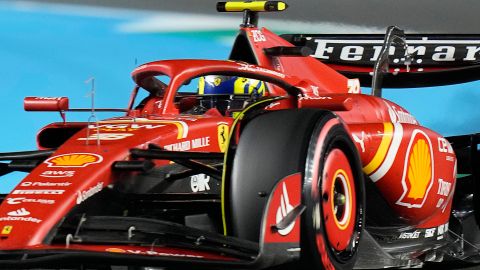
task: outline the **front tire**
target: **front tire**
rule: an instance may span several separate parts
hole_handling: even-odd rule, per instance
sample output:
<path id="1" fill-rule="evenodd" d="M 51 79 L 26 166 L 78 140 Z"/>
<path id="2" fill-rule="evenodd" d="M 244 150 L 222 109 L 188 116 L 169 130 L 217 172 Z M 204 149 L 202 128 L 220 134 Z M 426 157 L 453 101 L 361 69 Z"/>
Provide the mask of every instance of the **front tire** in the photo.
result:
<path id="1" fill-rule="evenodd" d="M 352 269 L 355 262 L 358 244 L 364 223 L 364 194 L 363 177 L 359 158 L 354 145 L 344 127 L 333 112 L 311 109 L 300 109 L 269 112 L 254 118 L 246 124 L 241 133 L 240 140 L 233 155 L 233 165 L 230 174 L 232 178 L 224 183 L 225 193 L 227 231 L 229 235 L 253 241 L 259 240 L 262 217 L 268 197 L 260 195 L 270 193 L 278 181 L 289 175 L 301 172 L 303 177 L 303 194 L 302 202 L 307 208 L 302 217 L 301 237 L 302 259 L 305 263 L 305 269 L 314 265 L 318 269 Z M 333 201 L 325 200 L 328 204 L 322 203 L 320 191 L 323 188 L 330 191 L 332 199 L 337 192 L 336 201 L 332 208 L 326 207 Z M 315 172 L 320 173 L 321 177 L 313 177 Z M 329 182 L 322 179 L 335 179 Z M 328 177 L 337 173 L 334 178 Z M 342 236 L 338 238 L 339 231 Z"/>
<path id="2" fill-rule="evenodd" d="M 361 236 L 365 218 L 365 195 L 363 177 L 360 161 L 354 145 L 344 127 L 335 119 L 322 119 L 313 132 L 308 149 L 305 170 L 304 193 L 304 202 L 307 208 L 306 212 L 303 217 L 302 246 L 302 254 L 304 261 L 323 269 L 352 269 L 355 264 L 359 241 Z"/>

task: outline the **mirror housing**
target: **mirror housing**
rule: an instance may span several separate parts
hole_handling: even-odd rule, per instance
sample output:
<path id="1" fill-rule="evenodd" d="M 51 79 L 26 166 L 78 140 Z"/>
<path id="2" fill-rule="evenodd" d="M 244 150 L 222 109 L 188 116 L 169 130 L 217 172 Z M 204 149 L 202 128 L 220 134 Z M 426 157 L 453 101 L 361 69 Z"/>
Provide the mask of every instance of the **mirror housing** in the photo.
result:
<path id="1" fill-rule="evenodd" d="M 24 111 L 57 111 L 61 112 L 69 109 L 69 101 L 68 97 L 25 97 L 24 102 Z"/>

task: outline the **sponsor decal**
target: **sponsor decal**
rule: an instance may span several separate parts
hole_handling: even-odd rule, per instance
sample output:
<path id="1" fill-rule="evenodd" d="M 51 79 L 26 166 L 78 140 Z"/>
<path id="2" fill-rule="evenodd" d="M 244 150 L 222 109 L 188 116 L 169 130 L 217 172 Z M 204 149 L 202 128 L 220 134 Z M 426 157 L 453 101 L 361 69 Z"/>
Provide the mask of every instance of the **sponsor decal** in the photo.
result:
<path id="1" fill-rule="evenodd" d="M 104 132 L 130 132 L 137 131 L 141 129 L 149 129 L 147 130 L 163 127 L 166 125 L 158 124 L 99 124 L 98 127 L 99 131 Z M 96 129 L 97 127 L 98 126 L 92 124 L 88 126 L 91 129 Z"/>
<path id="2" fill-rule="evenodd" d="M 253 30 L 251 31 L 253 38 L 254 42 L 265 42 L 266 40 L 266 38 L 263 33 L 259 30 Z"/>
<path id="3" fill-rule="evenodd" d="M 311 89 L 313 93 L 315 96 L 319 96 L 319 90 L 318 92 L 319 88 L 318 86 L 311 86 Z"/>
<path id="4" fill-rule="evenodd" d="M 439 137 L 438 140 L 438 146 L 439 152 L 444 153 L 454 154 L 453 148 L 452 147 L 448 141 L 444 138 L 443 137 Z"/>
<path id="5" fill-rule="evenodd" d="M 277 210 L 276 215 L 276 223 L 280 222 L 286 217 L 288 213 L 292 211 L 294 208 L 290 203 L 290 201 L 287 189 L 285 182 L 284 181 L 282 187 L 283 189 L 282 194 L 280 198 L 280 205 Z M 283 236 L 285 236 L 289 234 L 293 229 L 295 225 L 296 221 L 293 221 L 289 226 L 282 230 L 278 230 L 278 233 Z"/>
<path id="6" fill-rule="evenodd" d="M 438 227 L 423 229 L 418 229 L 411 231 L 399 233 L 401 234 L 396 237 L 392 238 L 394 239 L 390 239 L 390 241 L 398 239 L 412 239 L 427 238 L 431 238 L 435 237 L 438 230 L 438 228 L 442 227 L 443 229 L 441 230 L 445 230 L 445 224 L 437 228 Z M 437 235 L 442 234 L 445 232 L 440 233 L 440 231 Z"/>
<path id="7" fill-rule="evenodd" d="M 348 79 L 347 84 L 348 93 L 356 94 L 360 94 L 361 92 L 360 82 L 359 79 Z"/>
<path id="8" fill-rule="evenodd" d="M 64 154 L 55 156 L 47 159 L 45 162 L 50 167 L 85 167 L 90 165 L 99 163 L 103 161 L 103 157 L 97 154 L 89 153 L 72 153 L 70 154 Z"/>
<path id="9" fill-rule="evenodd" d="M 453 40 L 431 39 L 424 37 L 419 36 L 415 37 L 409 37 L 407 41 L 408 46 L 407 49 L 408 53 L 414 58 L 412 64 L 434 65 L 440 63 L 471 62 L 475 62 L 480 60 L 480 40 Z M 350 39 L 350 40 L 330 38 L 327 37 L 323 38 L 310 38 L 307 44 L 314 49 L 313 57 L 331 62 L 344 63 L 370 64 L 371 65 L 378 59 L 384 42 L 383 39 L 373 40 Z M 391 46 L 389 53 L 394 58 L 393 63 L 397 64 L 405 61 L 405 49 L 401 46 Z"/>
<path id="10" fill-rule="evenodd" d="M 450 200 L 449 195 L 450 197 L 450 192 L 453 184 L 440 178 L 438 180 L 438 187 L 437 194 L 441 196 L 437 202 L 436 207 L 441 208 L 444 212 L 448 204 Z"/>
<path id="11" fill-rule="evenodd" d="M 200 175 L 195 175 L 191 177 L 191 186 L 192 192 L 196 193 L 197 192 L 209 191 L 210 189 L 209 184 L 210 178 L 211 177 L 204 174 L 198 174 Z"/>
<path id="12" fill-rule="evenodd" d="M 352 138 L 353 138 L 355 142 L 359 144 L 362 150 L 362 153 L 366 152 L 365 151 L 365 142 L 364 144 L 365 137 L 365 133 L 363 130 L 361 133 L 361 138 L 356 135 L 357 134 L 352 133 Z"/>
<path id="13" fill-rule="evenodd" d="M 164 148 L 170 151 L 188 151 L 188 150 L 210 146 L 210 137 L 201 137 L 203 138 L 198 138 L 190 140 L 179 142 L 173 144 L 165 145 Z"/>
<path id="14" fill-rule="evenodd" d="M 16 217 L 10 216 L 8 217 L 0 217 L 0 221 L 17 221 L 28 222 L 37 223 L 37 224 L 42 222 L 42 220 L 32 217 Z"/>
<path id="15" fill-rule="evenodd" d="M 22 197 L 19 197 L 15 198 L 7 198 L 6 200 L 7 204 L 11 204 L 14 205 L 24 203 L 33 203 L 46 204 L 50 204 L 50 205 L 55 203 L 55 200 L 39 199 L 33 199 Z"/>
<path id="16" fill-rule="evenodd" d="M 226 151 L 228 143 L 229 132 L 229 128 L 228 124 L 224 123 L 219 123 L 217 127 L 217 135 L 219 148 L 222 153 L 223 153 Z"/>
<path id="17" fill-rule="evenodd" d="M 282 103 L 278 102 L 273 102 L 271 103 L 265 107 L 265 110 L 269 110 L 274 108 L 275 107 L 280 105 Z"/>
<path id="18" fill-rule="evenodd" d="M 204 257 L 199 255 L 185 254 L 173 253 L 159 252 L 151 250 L 133 250 L 129 249 L 111 248 L 107 248 L 106 250 L 107 252 L 120 253 L 126 253 L 138 255 L 162 256 L 177 257 L 201 258 L 203 258 Z"/>
<path id="19" fill-rule="evenodd" d="M 20 208 L 20 209 L 13 211 L 7 213 L 7 215 L 12 216 L 27 216 L 31 214 L 31 213 L 24 208 Z"/>
<path id="20" fill-rule="evenodd" d="M 388 112 L 392 123 L 407 123 L 411 124 L 418 125 L 418 121 L 409 113 L 400 108 L 397 108 L 396 106 L 388 104 L 388 103 L 384 101 L 388 109 Z"/>
<path id="21" fill-rule="evenodd" d="M 276 76 L 281 78 L 285 78 L 286 76 L 283 74 L 279 72 L 264 68 L 245 63 L 237 63 L 240 67 L 237 69 L 243 71 L 257 72 L 261 72 Z"/>
<path id="22" fill-rule="evenodd" d="M 403 175 L 402 180 L 402 184 L 404 191 L 402 195 L 396 204 L 410 208 L 421 208 L 423 205 L 434 182 L 434 162 L 431 142 L 427 135 L 422 130 L 414 130 L 410 142 L 408 146 Z"/>
<path id="23" fill-rule="evenodd" d="M 128 119 L 109 120 L 108 122 L 102 122 L 98 123 L 101 125 L 104 124 L 133 124 L 133 122 L 137 124 L 147 123 L 150 124 L 166 124 L 164 125 L 170 124 L 174 125 L 177 127 L 178 131 L 177 139 L 183 139 L 187 137 L 189 129 L 188 124 L 182 121 L 164 120 L 153 120 L 145 118 L 135 118 L 134 122 L 131 118 Z M 191 119 L 190 120 L 194 121 L 197 119 Z M 151 126 L 153 127 L 151 128 L 157 128 L 155 127 Z"/>
<path id="24" fill-rule="evenodd" d="M 452 184 L 452 183 L 446 181 L 440 178 L 439 180 L 438 178 L 438 190 L 437 194 L 440 195 L 445 196 L 449 196 Z"/>
<path id="25" fill-rule="evenodd" d="M 437 240 L 440 240 L 444 238 L 445 233 L 447 233 L 449 229 L 449 223 L 448 223 L 438 226 L 437 231 Z"/>
<path id="26" fill-rule="evenodd" d="M 86 200 L 102 190 L 103 188 L 103 182 L 99 182 L 98 184 L 84 191 L 78 191 L 77 194 L 77 198 L 76 203 L 79 204 L 80 204 Z"/>
<path id="27" fill-rule="evenodd" d="M 71 183 L 69 182 L 59 182 L 61 183 L 53 182 L 23 182 L 19 185 L 25 187 L 33 186 L 31 187 L 66 187 L 71 185 Z"/>
<path id="28" fill-rule="evenodd" d="M 75 171 L 64 171 L 48 170 L 50 171 L 45 171 L 40 174 L 41 177 L 54 178 L 68 177 L 72 177 L 75 175 Z"/>
<path id="29" fill-rule="evenodd" d="M 421 232 L 417 230 L 418 231 L 410 232 L 404 232 L 400 234 L 399 239 L 417 239 L 421 236 L 420 235 Z"/>
<path id="30" fill-rule="evenodd" d="M 111 141 L 116 140 L 121 140 L 134 135 L 135 134 L 127 133 L 95 133 L 90 135 L 86 138 L 82 138 L 76 139 L 80 141 L 95 140 Z"/>
<path id="31" fill-rule="evenodd" d="M 440 153 L 450 154 L 451 155 L 447 155 L 446 158 L 447 161 L 456 162 L 456 160 L 454 156 L 454 151 L 450 143 L 445 138 L 441 137 L 439 137 L 438 140 L 438 148 Z"/>
<path id="32" fill-rule="evenodd" d="M 32 214 L 29 211 L 24 208 L 20 208 L 20 209 L 13 211 L 7 213 L 8 217 L 0 217 L 0 221 L 21 221 L 26 222 L 39 223 L 43 221 L 36 218 L 28 216 L 28 215 Z"/>
<path id="33" fill-rule="evenodd" d="M 429 228 L 431 229 L 426 229 L 425 232 L 425 238 L 430 238 L 434 236 L 435 234 L 436 228 Z"/>
<path id="34" fill-rule="evenodd" d="M 8 235 L 12 232 L 13 228 L 13 226 L 7 225 L 3 227 L 1 231 L 1 234 L 4 235 Z"/>
<path id="35" fill-rule="evenodd" d="M 35 97 L 35 100 L 55 100 L 59 101 L 62 100 L 62 97 Z"/>
<path id="36" fill-rule="evenodd" d="M 332 100 L 333 98 L 329 96 L 304 96 L 299 98 L 299 101 L 304 100 Z"/>
<path id="37" fill-rule="evenodd" d="M 11 193 L 13 194 L 17 194 L 32 195 L 60 195 L 64 193 L 66 191 L 64 190 L 15 190 Z"/>

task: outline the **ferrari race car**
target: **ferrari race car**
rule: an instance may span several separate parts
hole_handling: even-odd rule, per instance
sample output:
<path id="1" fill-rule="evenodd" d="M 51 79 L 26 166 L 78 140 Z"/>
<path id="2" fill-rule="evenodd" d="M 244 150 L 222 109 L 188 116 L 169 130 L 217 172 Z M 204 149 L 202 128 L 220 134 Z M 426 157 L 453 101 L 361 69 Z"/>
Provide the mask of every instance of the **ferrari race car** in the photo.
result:
<path id="1" fill-rule="evenodd" d="M 10 193 L 1 195 L 0 216 L 0 268 L 84 269 L 88 268 L 109 269 L 113 266 L 154 267 L 184 269 L 256 269 L 301 264 L 318 269 L 361 269 L 421 266 L 428 262 L 479 262 L 479 172 L 478 135 L 474 134 L 447 138 L 419 124 L 415 117 L 398 105 L 381 97 L 382 86 L 397 87 L 429 86 L 470 81 L 479 77 L 480 38 L 473 36 L 444 36 L 405 35 L 398 28 L 390 27 L 385 35 L 276 35 L 266 29 L 257 28 L 258 11 L 282 11 L 287 5 L 278 1 L 218 3 L 217 10 L 225 12 L 244 12 L 244 19 L 228 60 L 167 60 L 142 64 L 131 74 L 136 84 L 131 99 L 122 116 L 98 121 L 92 116 L 88 122 L 67 122 L 64 114 L 69 111 L 106 111 L 114 109 L 71 109 L 66 97 L 26 97 L 24 103 L 26 111 L 52 111 L 61 113 L 63 121 L 46 125 L 37 135 L 38 151 L 0 153 L 0 175 L 20 171 L 29 173 Z M 361 94 L 361 85 L 372 86 L 372 93 Z"/>

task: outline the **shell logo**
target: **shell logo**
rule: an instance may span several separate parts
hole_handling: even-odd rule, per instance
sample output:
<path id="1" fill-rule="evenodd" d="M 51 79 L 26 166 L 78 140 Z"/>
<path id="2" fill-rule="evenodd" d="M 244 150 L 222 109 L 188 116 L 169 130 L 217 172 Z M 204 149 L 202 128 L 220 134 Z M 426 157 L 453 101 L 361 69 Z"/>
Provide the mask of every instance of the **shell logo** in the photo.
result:
<path id="1" fill-rule="evenodd" d="M 407 176 L 411 187 L 407 196 L 408 197 L 414 199 L 424 198 L 426 189 L 431 178 L 431 157 L 429 152 L 429 148 L 427 144 L 424 139 L 421 139 L 416 142 L 410 155 L 408 168 L 408 172 Z"/>
<path id="2" fill-rule="evenodd" d="M 423 132 L 419 130 L 415 130 L 413 134 L 412 138 L 408 147 L 402 181 L 402 184 L 404 191 L 401 197 L 397 202 L 397 204 L 411 208 L 421 208 L 423 205 L 433 184 L 433 156 L 431 142 L 427 135 Z"/>
<path id="3" fill-rule="evenodd" d="M 48 164 L 48 167 L 85 167 L 89 165 L 99 163 L 103 161 L 103 157 L 97 154 L 87 153 L 73 153 L 69 154 L 65 154 L 52 157 L 44 161 Z"/>

